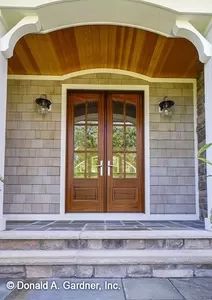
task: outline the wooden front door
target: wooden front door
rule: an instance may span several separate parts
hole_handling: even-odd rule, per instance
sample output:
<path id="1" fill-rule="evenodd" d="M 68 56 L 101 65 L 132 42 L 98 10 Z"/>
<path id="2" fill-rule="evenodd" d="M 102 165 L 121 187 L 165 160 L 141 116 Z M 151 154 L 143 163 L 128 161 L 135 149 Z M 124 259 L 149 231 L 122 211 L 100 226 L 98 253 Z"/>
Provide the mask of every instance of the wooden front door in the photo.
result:
<path id="1" fill-rule="evenodd" d="M 144 212 L 144 147 L 143 143 L 144 139 L 143 134 L 144 121 L 143 112 L 143 94 L 139 93 L 77 92 L 68 93 L 67 110 L 67 144 L 66 167 L 66 212 Z"/>

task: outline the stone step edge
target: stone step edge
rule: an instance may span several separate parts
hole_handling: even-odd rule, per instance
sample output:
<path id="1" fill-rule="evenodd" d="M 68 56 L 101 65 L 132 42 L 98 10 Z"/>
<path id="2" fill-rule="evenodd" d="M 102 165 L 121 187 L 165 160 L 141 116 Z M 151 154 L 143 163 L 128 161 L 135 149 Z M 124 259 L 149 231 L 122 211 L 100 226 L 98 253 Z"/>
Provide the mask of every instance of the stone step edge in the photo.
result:
<path id="1" fill-rule="evenodd" d="M 199 264 L 212 264 L 212 250 L 149 250 L 107 250 L 50 250 L 46 251 L 40 250 L 6 250 L 0 251 L 0 265 L 91 265 L 100 265 L 143 264 Z"/>
<path id="2" fill-rule="evenodd" d="M 200 230 L 166 230 L 136 231 L 74 231 L 28 231 L 20 231 L 4 231 L 0 232 L 0 240 L 7 239 L 15 240 L 30 239 L 30 240 L 35 239 L 58 239 L 56 240 L 63 239 L 212 239 L 212 231 Z"/>

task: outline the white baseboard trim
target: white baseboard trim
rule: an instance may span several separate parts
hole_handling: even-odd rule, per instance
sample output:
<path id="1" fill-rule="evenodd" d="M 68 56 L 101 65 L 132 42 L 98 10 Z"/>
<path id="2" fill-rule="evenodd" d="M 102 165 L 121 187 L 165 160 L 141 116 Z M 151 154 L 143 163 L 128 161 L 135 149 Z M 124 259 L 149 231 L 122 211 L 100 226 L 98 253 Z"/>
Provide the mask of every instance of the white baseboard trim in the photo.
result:
<path id="1" fill-rule="evenodd" d="M 21 221 L 26 220 L 78 220 L 132 220 L 145 220 L 149 221 L 158 220 L 162 221 L 163 220 L 180 220 L 184 221 L 189 220 L 199 220 L 198 214 L 155 214 L 149 215 L 141 213 L 70 213 L 68 214 L 5 214 L 4 216 L 6 220 L 17 220 Z"/>

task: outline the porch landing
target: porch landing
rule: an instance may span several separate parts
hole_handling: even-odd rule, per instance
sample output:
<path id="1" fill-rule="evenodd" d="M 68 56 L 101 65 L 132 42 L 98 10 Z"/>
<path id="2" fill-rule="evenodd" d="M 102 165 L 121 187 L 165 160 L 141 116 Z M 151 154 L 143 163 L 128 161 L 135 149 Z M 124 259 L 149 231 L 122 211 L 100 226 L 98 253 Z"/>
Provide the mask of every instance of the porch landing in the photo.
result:
<path id="1" fill-rule="evenodd" d="M 6 231 L 78 231 L 82 232 L 87 231 L 134 231 L 140 231 L 147 230 L 145 231 L 160 230 L 190 230 L 194 231 L 204 230 L 204 222 L 200 221 L 126 221 L 122 220 L 112 221 L 85 221 L 81 220 L 71 221 L 64 220 L 66 221 L 35 221 L 7 221 L 6 226 Z"/>

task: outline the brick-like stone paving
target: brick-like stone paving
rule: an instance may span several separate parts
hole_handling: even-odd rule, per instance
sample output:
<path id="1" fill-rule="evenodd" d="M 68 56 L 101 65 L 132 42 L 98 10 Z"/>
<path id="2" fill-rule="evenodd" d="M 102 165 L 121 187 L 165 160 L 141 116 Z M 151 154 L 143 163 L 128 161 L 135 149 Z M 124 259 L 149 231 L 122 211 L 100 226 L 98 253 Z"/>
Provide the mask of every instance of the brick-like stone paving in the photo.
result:
<path id="1" fill-rule="evenodd" d="M 71 221 L 35 221 L 7 221 L 6 230 L 15 231 L 19 230 L 28 231 L 94 231 L 117 230 L 153 230 L 204 230 L 204 222 L 200 221 L 118 221 L 85 221 L 81 220 Z"/>
<path id="2" fill-rule="evenodd" d="M 77 278 L 73 279 L 67 278 L 62 279 L 42 279 L 43 283 L 47 282 L 48 288 L 44 290 L 32 290 L 16 289 L 11 291 L 6 288 L 7 280 L 0 280 L 0 299 L 15 300 L 45 300 L 50 299 L 59 300 L 64 299 L 81 300 L 85 298 L 88 300 L 136 300 L 212 300 L 212 278 L 180 278 L 176 279 L 160 278 L 147 278 L 121 279 L 107 278 L 95 279 Z M 94 289 L 89 289 L 87 288 L 93 284 Z M 34 280 L 32 281 L 28 280 L 28 282 L 40 282 Z"/>

